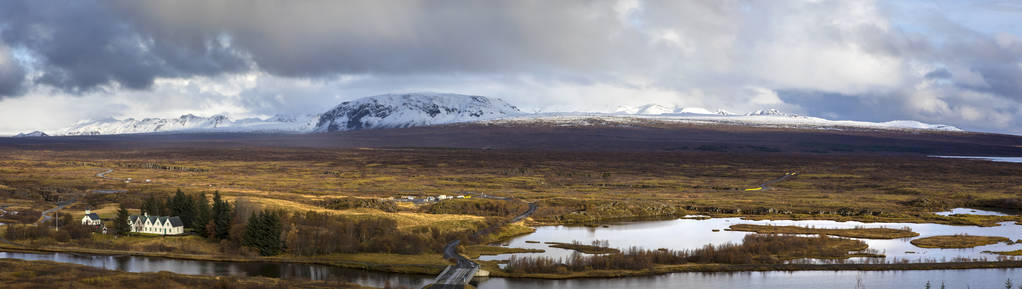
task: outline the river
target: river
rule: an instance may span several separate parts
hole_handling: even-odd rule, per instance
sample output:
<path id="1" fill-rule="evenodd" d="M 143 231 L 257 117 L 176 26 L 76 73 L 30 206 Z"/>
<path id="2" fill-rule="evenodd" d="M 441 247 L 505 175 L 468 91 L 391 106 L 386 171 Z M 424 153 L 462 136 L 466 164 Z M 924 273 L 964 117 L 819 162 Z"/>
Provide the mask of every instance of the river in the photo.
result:
<path id="1" fill-rule="evenodd" d="M 1010 157 L 988 156 L 929 156 L 932 157 L 942 158 L 957 159 L 970 159 L 983 160 L 997 162 L 1020 163 L 1022 163 L 1022 157 Z"/>
<path id="2" fill-rule="evenodd" d="M 772 289 L 795 288 L 853 288 L 860 280 L 865 288 L 921 288 L 929 280 L 936 289 L 941 282 L 945 282 L 949 288 L 1002 288 L 1006 279 L 1022 281 L 1022 269 L 970 269 L 966 270 L 880 271 L 826 271 L 707 273 L 674 273 L 652 276 L 617 278 L 595 278 L 560 280 L 553 280 L 518 278 L 478 278 L 474 281 L 479 289 L 544 288 L 695 288 L 763 288 Z M 85 265 L 94 267 L 132 272 L 150 272 L 167 271 L 185 274 L 230 276 L 260 276 L 291 279 L 342 280 L 366 286 L 381 287 L 387 285 L 420 288 L 432 280 L 434 276 L 374 272 L 317 265 L 268 263 L 244 263 L 180 260 L 155 257 L 123 256 L 101 256 L 85 254 L 51 253 L 24 253 L 0 252 L 0 257 L 27 260 L 44 260 Z"/>
<path id="3" fill-rule="evenodd" d="M 542 288 L 854 288 L 859 281 L 864 288 L 922 288 L 928 280 L 937 288 L 942 281 L 950 288 L 1003 288 L 1004 281 L 1010 278 L 1022 286 L 1022 268 L 1014 269 L 927 270 L 915 271 L 828 271 L 705 273 L 675 273 L 652 276 L 617 278 L 595 278 L 560 280 L 513 278 L 478 278 L 473 282 L 481 289 Z M 614 223 L 598 227 L 556 226 L 541 226 L 533 233 L 510 240 L 506 245 L 514 247 L 541 248 L 549 251 L 540 254 L 550 256 L 564 256 L 572 251 L 546 247 L 545 244 L 526 243 L 527 240 L 568 242 L 573 241 L 608 240 L 612 247 L 640 246 L 646 248 L 691 248 L 704 245 L 739 241 L 748 233 L 721 230 L 733 224 L 742 223 L 785 225 L 805 225 L 823 228 L 845 228 L 858 226 L 877 227 L 908 227 L 924 236 L 961 233 L 1022 238 L 1022 226 L 1007 222 L 995 227 L 953 226 L 930 224 L 871 223 L 822 221 L 750 221 L 732 218 L 702 220 L 690 219 Z M 434 276 L 375 272 L 318 265 L 256 262 L 247 263 L 182 260 L 157 257 L 127 256 L 112 256 L 60 253 L 26 253 L 0 252 L 0 258 L 31 260 L 45 260 L 132 272 L 149 272 L 168 271 L 184 274 L 234 276 L 260 276 L 289 279 L 342 280 L 366 286 L 381 287 L 387 285 L 419 288 L 431 282 Z M 894 257 L 920 261 L 948 259 L 955 257 L 994 257 L 981 250 L 1013 250 L 1022 248 L 1022 244 L 1000 244 L 968 249 L 921 249 L 908 244 L 908 239 L 866 240 L 871 247 Z M 484 256 L 484 259 L 505 259 L 510 255 Z M 957 209 L 953 212 L 987 213 L 969 209 Z"/>

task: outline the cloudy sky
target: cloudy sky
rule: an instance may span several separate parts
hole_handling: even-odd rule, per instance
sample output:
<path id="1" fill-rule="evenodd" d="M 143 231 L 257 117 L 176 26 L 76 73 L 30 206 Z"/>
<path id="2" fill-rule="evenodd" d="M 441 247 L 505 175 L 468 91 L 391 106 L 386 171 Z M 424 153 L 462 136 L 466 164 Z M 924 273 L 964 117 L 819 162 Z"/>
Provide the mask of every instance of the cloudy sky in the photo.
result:
<path id="1" fill-rule="evenodd" d="M 229 114 L 234 118 L 323 112 L 342 101 L 381 93 L 425 91 L 450 92 L 500 97 L 528 111 L 614 111 L 618 106 L 654 103 L 727 110 L 738 113 L 767 108 L 834 119 L 877 121 L 908 119 L 953 125 L 972 130 L 1022 134 L 1022 5 L 1017 1 L 679 1 L 675 0 L 565 1 L 342 1 L 70 0 L 64 1 L 0 0 L 0 136 L 34 130 L 55 130 L 83 119 Z"/>

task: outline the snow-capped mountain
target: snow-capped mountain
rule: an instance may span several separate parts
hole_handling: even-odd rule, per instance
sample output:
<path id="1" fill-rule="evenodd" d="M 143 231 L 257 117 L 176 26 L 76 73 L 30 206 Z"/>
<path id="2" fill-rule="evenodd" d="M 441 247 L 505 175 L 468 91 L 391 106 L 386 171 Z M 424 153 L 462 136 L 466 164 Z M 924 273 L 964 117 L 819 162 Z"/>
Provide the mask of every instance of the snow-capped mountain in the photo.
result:
<path id="1" fill-rule="evenodd" d="M 500 99 L 458 94 L 427 93 L 377 95 L 344 102 L 321 114 L 299 115 L 278 115 L 264 119 L 252 118 L 234 120 L 223 114 L 206 117 L 186 115 L 177 118 L 111 119 L 81 122 L 51 135 L 92 135 L 179 132 L 271 132 L 304 133 L 425 126 L 458 123 L 509 124 L 548 124 L 580 126 L 602 124 L 639 125 L 652 121 L 666 123 L 715 124 L 721 125 L 821 129 L 846 129 L 918 130 L 961 131 L 953 126 L 928 124 L 915 121 L 900 120 L 885 122 L 872 122 L 831 120 L 781 112 L 775 109 L 760 110 L 745 114 L 735 114 L 722 110 L 714 112 L 703 108 L 672 106 L 652 104 L 635 107 L 620 107 L 613 113 L 574 112 L 562 113 L 523 113 L 516 107 Z M 45 136 L 44 132 L 34 132 L 18 136 Z"/>
<path id="2" fill-rule="evenodd" d="M 345 102 L 322 114 L 315 128 L 316 132 L 327 132 L 349 130 L 422 126 L 487 120 L 520 114 L 519 109 L 499 99 L 493 99 L 485 97 L 455 94 L 417 93 L 415 94 L 390 94 L 367 97 Z"/>
<path id="3" fill-rule="evenodd" d="M 520 114 L 519 109 L 499 99 L 457 94 L 423 93 L 411 93 L 409 94 L 390 94 L 367 97 L 345 102 L 322 114 L 296 116 L 286 115 L 276 115 L 265 119 L 253 118 L 234 120 L 224 114 L 207 117 L 201 117 L 189 114 L 176 118 L 110 119 L 83 121 L 61 131 L 57 135 L 95 135 L 175 132 L 292 132 L 296 133 L 327 132 L 346 130 L 424 126 L 486 120 Z"/>
<path id="4" fill-rule="evenodd" d="M 953 126 L 901 120 L 882 122 L 875 122 L 836 120 L 831 120 L 785 113 L 775 110 L 765 110 L 744 115 L 722 114 L 655 114 L 591 113 L 550 113 L 536 114 L 492 120 L 489 124 L 540 124 L 564 126 L 584 126 L 598 124 L 603 125 L 608 124 L 631 125 L 640 126 L 650 122 L 685 124 L 724 125 L 735 126 L 789 128 L 806 129 L 857 129 L 955 131 L 962 131 Z"/>
<path id="5" fill-rule="evenodd" d="M 638 107 L 620 106 L 616 109 L 615 114 L 655 115 L 680 114 L 714 115 L 732 115 L 732 113 L 722 109 L 713 112 L 704 108 L 695 107 L 667 106 L 656 104 L 647 104 Z"/>
<path id="6" fill-rule="evenodd" d="M 764 110 L 759 110 L 745 114 L 748 116 L 771 116 L 792 117 L 802 117 L 802 116 L 795 114 L 785 113 L 780 111 L 776 109 L 768 109 Z"/>
<path id="7" fill-rule="evenodd" d="M 49 136 L 49 135 L 41 131 L 32 131 L 34 132 L 26 133 L 19 133 L 13 137 L 21 138 L 19 137 L 44 137 Z"/>
<path id="8" fill-rule="evenodd" d="M 63 130 L 60 135 L 97 135 L 120 134 L 153 133 L 183 131 L 220 132 L 249 132 L 254 131 L 277 132 L 299 132 L 311 130 L 318 115 L 296 116 L 289 116 L 279 115 L 265 119 L 251 118 L 236 120 L 231 120 L 229 116 L 222 114 L 215 115 L 208 117 L 201 117 L 188 114 L 175 118 L 147 118 L 138 120 L 131 118 L 121 120 L 109 119 L 90 121 L 83 121 Z"/>

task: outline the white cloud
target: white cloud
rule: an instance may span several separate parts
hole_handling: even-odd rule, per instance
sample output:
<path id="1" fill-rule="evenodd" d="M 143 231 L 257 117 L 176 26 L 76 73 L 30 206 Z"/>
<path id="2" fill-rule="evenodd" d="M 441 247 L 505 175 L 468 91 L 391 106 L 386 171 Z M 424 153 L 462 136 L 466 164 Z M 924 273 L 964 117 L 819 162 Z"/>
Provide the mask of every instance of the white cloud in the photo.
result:
<path id="1" fill-rule="evenodd" d="M 114 117 L 171 117 L 186 113 L 206 115 L 225 112 L 235 116 L 262 116 L 277 113 L 318 113 L 346 99 L 382 93 L 416 91 L 444 91 L 501 97 L 528 110 L 609 111 L 620 105 L 655 103 L 744 112 L 770 107 L 795 112 L 814 109 L 778 94 L 779 90 L 855 96 L 860 106 L 835 108 L 822 112 L 830 117 L 855 118 L 883 109 L 891 119 L 912 118 L 976 129 L 1010 131 L 1021 126 L 1022 40 L 1010 31 L 985 34 L 942 16 L 956 12 L 921 8 L 916 17 L 902 17 L 902 9 L 913 4 L 869 1 L 671 1 L 645 0 L 544 2 L 527 0 L 448 5 L 414 1 L 316 2 L 258 5 L 247 2 L 111 1 L 109 11 L 91 11 L 103 17 L 117 17 L 137 35 L 108 38 L 145 40 L 140 53 L 158 53 L 154 56 L 134 55 L 119 63 L 167 62 L 168 68 L 151 73 L 152 87 L 138 90 L 117 82 L 146 67 L 115 67 L 104 70 L 112 81 L 79 81 L 100 84 L 73 94 L 46 84 L 32 84 L 20 97 L 0 99 L 0 132 L 13 132 L 66 124 L 81 118 Z M 29 79 L 37 79 L 56 62 L 33 50 Z M 38 25 L 42 42 L 60 40 L 44 38 L 76 25 Z M 1 40 L 17 51 L 33 49 L 8 31 Z M 927 75 L 939 68 L 949 77 L 927 80 Z M 88 27 L 110 28 L 99 18 Z M 0 49 L 0 71 L 4 67 L 5 55 Z"/>

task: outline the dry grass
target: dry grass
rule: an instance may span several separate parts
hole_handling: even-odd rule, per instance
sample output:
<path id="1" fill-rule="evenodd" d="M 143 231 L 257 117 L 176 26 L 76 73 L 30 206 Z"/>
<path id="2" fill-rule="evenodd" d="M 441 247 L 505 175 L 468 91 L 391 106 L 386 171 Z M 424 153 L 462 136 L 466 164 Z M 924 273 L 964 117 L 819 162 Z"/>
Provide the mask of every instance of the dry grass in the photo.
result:
<path id="1" fill-rule="evenodd" d="M 778 226 L 766 225 L 744 224 L 731 225 L 729 230 L 738 231 L 754 232 L 762 234 L 822 234 L 836 236 L 856 238 L 879 239 L 888 239 L 905 238 L 919 236 L 919 234 L 911 231 L 910 229 L 876 228 L 827 229 L 825 229 L 796 226 Z"/>
<path id="2" fill-rule="evenodd" d="M 181 188 L 187 192 L 220 190 L 229 197 L 248 197 L 266 205 L 318 211 L 315 201 L 329 196 L 384 197 L 447 194 L 468 191 L 522 197 L 549 207 L 556 199 L 580 200 L 592 204 L 663 204 L 674 208 L 693 207 L 740 208 L 746 211 L 760 207 L 792 212 L 786 218 L 854 219 L 864 221 L 928 222 L 990 225 L 1013 217 L 984 220 L 955 216 L 933 216 L 927 212 L 965 204 L 974 199 L 1017 198 L 1012 189 L 1022 187 L 1022 180 L 1012 177 L 1022 174 L 1022 169 L 1004 164 L 958 160 L 879 156 L 747 155 L 740 157 L 706 153 L 644 152 L 589 153 L 585 152 L 543 152 L 418 149 L 389 150 L 385 149 L 349 150 L 263 148 L 243 149 L 145 149 L 113 153 L 101 151 L 38 151 L 0 150 L 0 185 L 23 191 L 45 191 L 54 188 L 82 188 L 59 194 L 71 194 L 88 189 L 125 189 L 134 198 L 150 192 L 162 194 Z M 685 213 L 680 211 L 615 210 L 605 206 L 598 212 L 579 207 L 565 207 L 566 212 L 581 212 L 601 218 L 633 217 Z M 741 191 L 795 169 L 804 174 L 764 191 Z M 201 169 L 205 172 L 170 171 L 132 167 L 128 165 L 149 162 Z M 153 183 L 128 182 L 96 178 L 104 168 L 114 168 L 113 178 L 153 179 Z M 913 205 L 912 201 L 922 199 L 940 200 L 931 207 Z M 837 214 L 843 207 L 857 212 L 865 209 L 879 214 Z M 558 223 L 557 215 L 537 214 L 536 220 Z M 34 205 L 41 210 L 52 204 L 38 199 Z"/>
<path id="3" fill-rule="evenodd" d="M 332 210 L 306 203 L 260 196 L 244 195 L 225 195 L 225 199 L 231 201 L 242 199 L 265 208 L 304 212 L 305 210 L 357 218 L 362 217 L 382 217 L 391 219 L 396 221 L 399 229 L 409 229 L 417 227 L 431 227 L 445 231 L 466 228 L 483 223 L 484 217 L 465 215 L 441 214 L 430 214 L 411 212 L 386 212 L 375 209 L 364 208 L 341 210 Z"/>
<path id="4" fill-rule="evenodd" d="M 915 246 L 923 248 L 970 248 L 979 246 L 988 245 L 1004 242 L 1010 242 L 1011 240 L 1005 237 L 993 236 L 952 235 L 944 235 L 942 236 L 935 236 L 916 239 L 909 241 Z"/>
<path id="5" fill-rule="evenodd" d="M 464 246 L 461 252 L 464 255 L 469 258 L 476 259 L 483 255 L 496 255 L 518 253 L 542 253 L 546 250 L 538 249 L 533 249 L 517 248 L 505 247 L 482 245 L 473 245 L 469 246 Z"/>
<path id="6" fill-rule="evenodd" d="M 1012 251 L 1008 251 L 994 252 L 990 252 L 996 254 L 1008 256 L 1022 256 L 1022 250 L 1016 250 Z"/>
<path id="7" fill-rule="evenodd" d="M 554 248 L 559 248 L 572 250 L 588 254 L 603 254 L 620 253 L 620 250 L 614 248 L 610 248 L 601 246 L 591 245 L 582 244 L 577 242 L 570 243 L 552 242 L 544 242 Z"/>
<path id="8" fill-rule="evenodd" d="M 509 224 L 502 227 L 496 231 L 486 236 L 484 241 L 481 243 L 497 243 L 505 241 L 518 236 L 529 234 L 535 232 L 536 228 L 525 226 L 523 222 L 518 222 L 516 223 Z"/>

